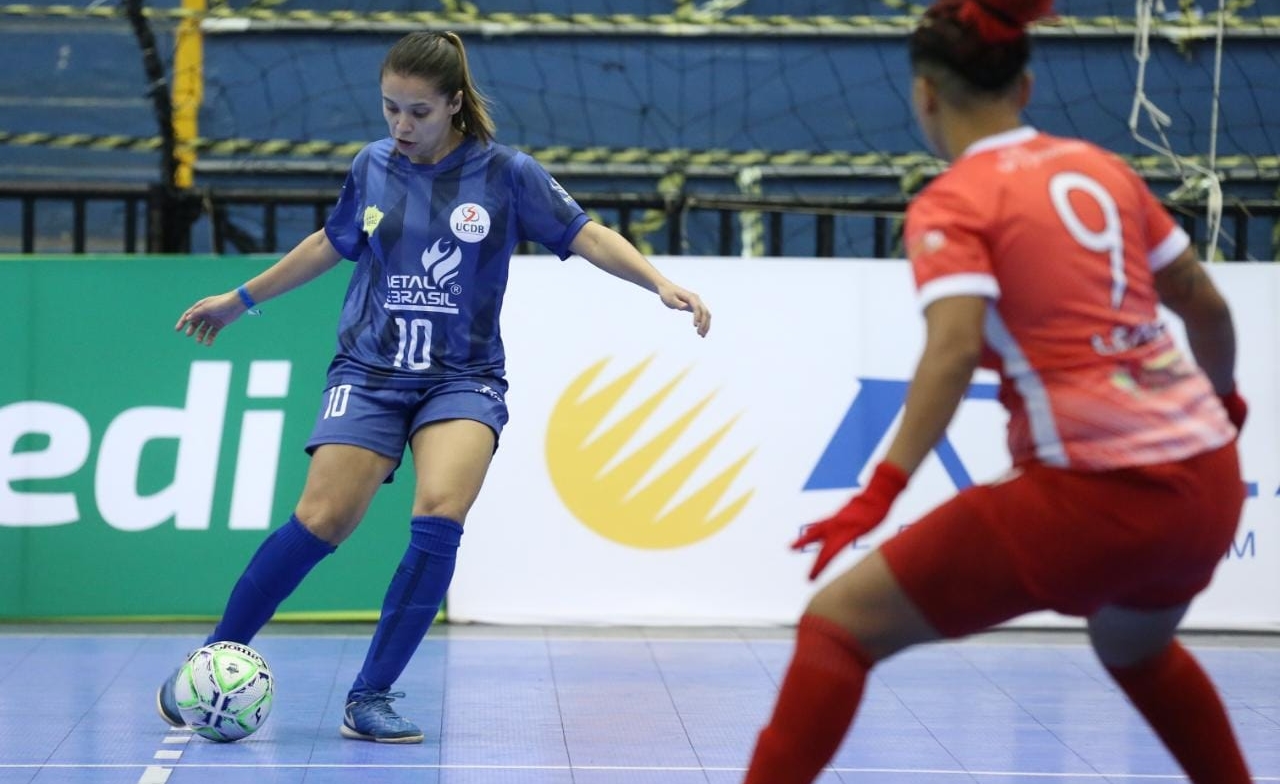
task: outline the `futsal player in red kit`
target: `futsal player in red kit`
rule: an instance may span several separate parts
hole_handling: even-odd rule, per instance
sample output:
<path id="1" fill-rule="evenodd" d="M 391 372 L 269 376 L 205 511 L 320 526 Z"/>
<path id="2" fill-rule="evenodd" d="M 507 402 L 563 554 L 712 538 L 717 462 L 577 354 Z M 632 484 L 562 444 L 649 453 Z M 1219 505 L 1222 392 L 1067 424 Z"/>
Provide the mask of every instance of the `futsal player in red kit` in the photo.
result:
<path id="1" fill-rule="evenodd" d="M 910 36 L 913 106 L 929 145 L 952 165 L 915 199 L 908 210 L 904 237 L 926 323 L 925 340 L 899 429 L 863 491 L 831 517 L 807 527 L 793 546 L 821 545 L 810 578 L 816 578 L 834 556 L 877 526 L 947 427 L 979 366 L 999 371 L 1013 469 L 998 481 L 964 490 L 878 547 L 815 594 L 798 623 L 795 648 L 771 717 L 759 735 L 746 778 L 747 784 L 808 784 L 837 751 L 854 718 L 870 668 L 910 645 L 969 635 L 1032 611 L 1052 610 L 1086 619 L 1090 642 L 1100 661 L 1196 784 L 1245 784 L 1251 779 L 1221 700 L 1205 672 L 1174 636 L 1188 604 L 1208 583 L 1232 540 L 1245 496 L 1235 441 L 1248 409 L 1234 386 L 1235 338 L 1229 309 L 1196 258 L 1190 242 L 1136 174 L 1119 158 L 1086 142 L 1042 134 L 1019 120 L 1031 87 L 1027 24 L 1048 12 L 1052 0 L 938 0 Z M 1182 317 L 1193 357 L 1185 356 L 1158 318 L 1160 302 Z"/>

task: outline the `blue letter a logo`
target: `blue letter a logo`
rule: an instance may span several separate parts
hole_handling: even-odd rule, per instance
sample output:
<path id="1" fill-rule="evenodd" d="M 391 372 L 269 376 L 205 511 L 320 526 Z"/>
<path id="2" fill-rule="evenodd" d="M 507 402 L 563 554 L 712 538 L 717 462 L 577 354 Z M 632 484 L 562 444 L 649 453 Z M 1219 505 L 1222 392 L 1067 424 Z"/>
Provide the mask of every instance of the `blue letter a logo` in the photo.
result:
<path id="1" fill-rule="evenodd" d="M 860 388 L 853 402 L 804 486 L 803 490 L 850 489 L 859 488 L 858 479 L 877 447 L 886 436 L 904 404 L 909 382 L 899 380 L 877 379 L 860 379 Z M 969 486 L 973 482 L 948 437 L 944 434 L 934 449 L 949 476 L 959 490 Z M 996 399 L 997 385 L 987 383 L 971 385 L 965 399 L 992 400 Z"/>

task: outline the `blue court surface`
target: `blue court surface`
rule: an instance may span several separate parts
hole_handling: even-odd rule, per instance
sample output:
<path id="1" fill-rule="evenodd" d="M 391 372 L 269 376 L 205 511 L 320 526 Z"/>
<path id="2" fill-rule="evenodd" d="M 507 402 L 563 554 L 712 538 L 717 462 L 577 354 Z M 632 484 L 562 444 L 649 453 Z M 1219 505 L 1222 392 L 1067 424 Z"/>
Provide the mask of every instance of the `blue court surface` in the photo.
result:
<path id="1" fill-rule="evenodd" d="M 182 784 L 186 782 L 492 784 L 729 784 L 739 781 L 755 737 L 769 711 L 792 648 L 790 629 L 508 628 L 438 625 L 429 635 L 397 687 L 408 694 L 394 706 L 425 729 L 426 743 L 402 746 L 345 740 L 338 734 L 343 698 L 364 657 L 370 626 L 274 624 L 254 641 L 277 677 L 276 704 L 260 732 L 235 744 L 216 744 L 163 724 L 154 707 L 155 687 L 207 630 L 205 626 L 0 626 L 0 783 Z M 1004 631 L 964 641 L 917 648 L 874 670 L 858 722 L 821 782 L 1036 784 L 1184 781 L 1173 762 L 1101 669 L 1077 632 Z M 1183 639 L 1219 683 L 1257 780 L 1280 782 L 1280 636 L 1188 635 Z"/>

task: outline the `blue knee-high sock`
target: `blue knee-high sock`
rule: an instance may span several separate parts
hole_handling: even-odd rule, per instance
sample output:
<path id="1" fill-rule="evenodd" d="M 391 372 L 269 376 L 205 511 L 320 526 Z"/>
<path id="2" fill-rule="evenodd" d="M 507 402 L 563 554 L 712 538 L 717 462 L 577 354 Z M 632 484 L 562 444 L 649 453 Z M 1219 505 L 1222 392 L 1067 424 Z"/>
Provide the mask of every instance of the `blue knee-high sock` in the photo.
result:
<path id="1" fill-rule="evenodd" d="M 317 537 L 292 514 L 288 522 L 270 534 L 259 547 L 232 590 L 222 617 L 205 644 L 225 640 L 247 644 L 272 616 L 280 603 L 291 594 L 308 572 L 321 560 L 335 550 L 335 546 Z"/>
<path id="2" fill-rule="evenodd" d="M 444 517 L 420 516 L 412 518 L 410 543 L 387 590 L 380 618 L 362 668 L 351 690 L 388 690 L 403 671 L 430 627 L 451 582 L 463 528 L 458 522 Z"/>

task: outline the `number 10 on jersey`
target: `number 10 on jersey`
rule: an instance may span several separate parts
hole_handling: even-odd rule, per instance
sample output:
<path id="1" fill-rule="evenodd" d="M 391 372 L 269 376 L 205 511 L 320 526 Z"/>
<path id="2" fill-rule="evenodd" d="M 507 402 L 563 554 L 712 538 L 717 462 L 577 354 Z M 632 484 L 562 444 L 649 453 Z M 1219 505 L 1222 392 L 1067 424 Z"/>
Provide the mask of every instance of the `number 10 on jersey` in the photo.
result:
<path id="1" fill-rule="evenodd" d="M 418 318 L 410 319 L 394 317 L 398 334 L 398 349 L 393 363 L 395 368 L 407 368 L 413 370 L 424 370 L 430 367 L 430 354 L 432 338 L 432 324 L 431 320 Z"/>

